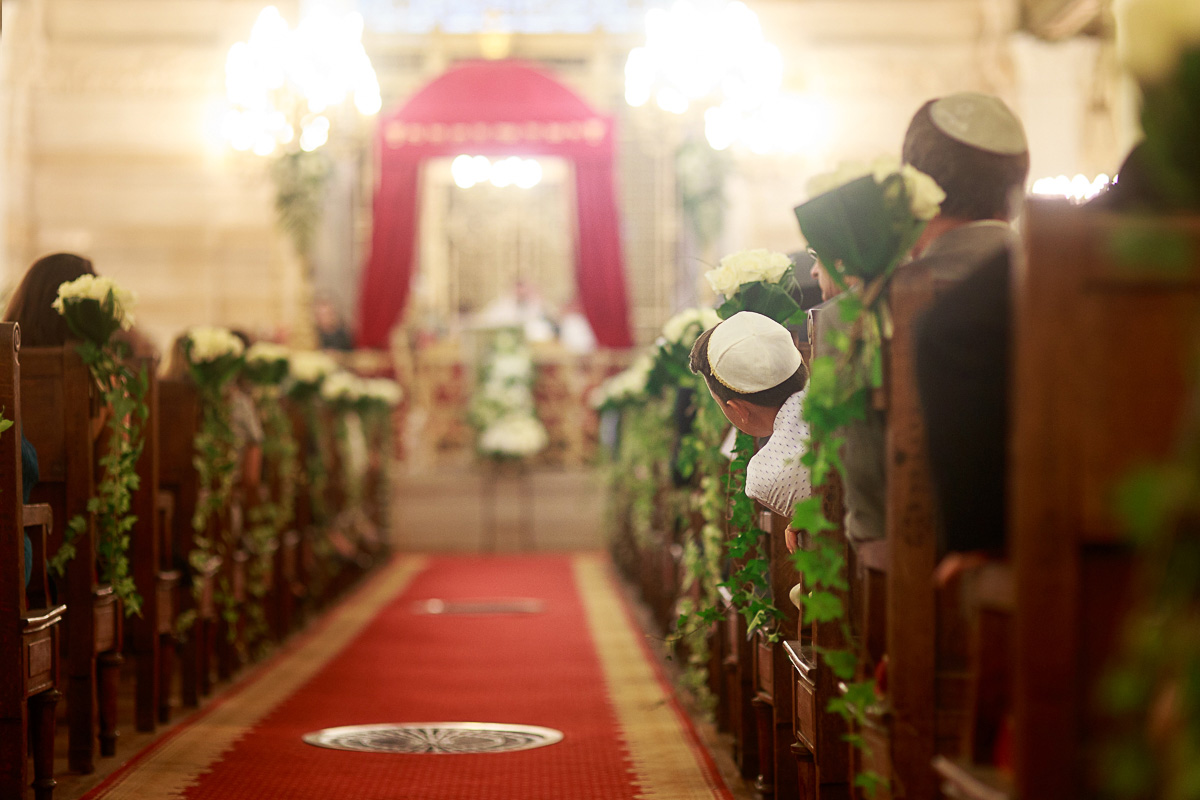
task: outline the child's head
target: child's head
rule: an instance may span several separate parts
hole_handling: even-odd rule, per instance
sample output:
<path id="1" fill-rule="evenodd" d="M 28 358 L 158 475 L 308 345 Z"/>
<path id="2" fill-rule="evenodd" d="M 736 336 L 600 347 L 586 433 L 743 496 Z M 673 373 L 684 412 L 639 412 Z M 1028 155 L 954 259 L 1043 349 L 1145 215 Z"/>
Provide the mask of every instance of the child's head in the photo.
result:
<path id="1" fill-rule="evenodd" d="M 757 437 L 771 434 L 775 416 L 786 400 L 805 387 L 807 372 L 790 334 L 784 327 L 765 316 L 751 312 L 740 312 L 701 334 L 690 351 L 691 370 L 703 376 L 710 391 L 729 421 L 744 432 Z"/>

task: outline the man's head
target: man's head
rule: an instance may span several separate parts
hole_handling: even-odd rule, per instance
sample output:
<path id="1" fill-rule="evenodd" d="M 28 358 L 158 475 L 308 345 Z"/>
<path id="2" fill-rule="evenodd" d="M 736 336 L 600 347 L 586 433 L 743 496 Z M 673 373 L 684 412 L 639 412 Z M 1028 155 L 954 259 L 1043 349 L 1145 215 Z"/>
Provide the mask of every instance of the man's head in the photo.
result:
<path id="1" fill-rule="evenodd" d="M 838 295 L 841 291 L 819 259 L 814 258 L 812 267 L 810 271 L 810 275 L 818 284 L 821 294 L 822 302 L 827 301 Z"/>
<path id="2" fill-rule="evenodd" d="M 926 102 L 915 114 L 905 135 L 902 154 L 904 162 L 931 176 L 946 194 L 939 216 L 964 221 L 1009 219 L 1013 194 L 1023 192 L 1029 170 L 1028 147 L 1021 122 L 1003 102 L 994 96 L 964 92 Z"/>
<path id="3" fill-rule="evenodd" d="M 786 400 L 805 387 L 807 372 L 787 329 L 765 316 L 751 312 L 740 312 L 702 333 L 691 349 L 689 364 L 692 371 L 703 376 L 710 391 L 728 420 L 740 430 L 754 436 L 766 436 L 772 433 L 775 416 Z"/>

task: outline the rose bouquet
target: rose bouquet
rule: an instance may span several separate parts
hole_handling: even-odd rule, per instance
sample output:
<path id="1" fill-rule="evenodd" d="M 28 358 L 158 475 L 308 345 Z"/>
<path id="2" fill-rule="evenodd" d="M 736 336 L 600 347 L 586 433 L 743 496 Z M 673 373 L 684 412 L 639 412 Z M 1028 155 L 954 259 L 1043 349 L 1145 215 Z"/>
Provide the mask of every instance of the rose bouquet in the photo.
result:
<path id="1" fill-rule="evenodd" d="M 319 351 L 294 351 L 289 355 L 288 370 L 289 380 L 288 395 L 297 398 L 308 398 L 316 395 L 326 377 L 339 369 L 335 360 L 326 354 Z"/>
<path id="2" fill-rule="evenodd" d="M 290 350 L 285 346 L 269 342 L 256 342 L 247 349 L 244 360 L 244 374 L 254 384 L 265 386 L 277 386 L 288 376 Z"/>
<path id="3" fill-rule="evenodd" d="M 784 325 L 797 324 L 804 318 L 793 295 L 798 291 L 792 262 L 786 254 L 760 249 L 755 249 L 732 254 L 722 258 L 717 269 L 706 272 L 705 276 L 714 292 L 723 296 L 725 300 L 718 309 L 719 317 L 726 319 L 741 311 L 753 311 L 767 316 Z"/>
<path id="4" fill-rule="evenodd" d="M 693 308 L 679 312 L 665 323 L 653 353 L 654 365 L 647 382 L 649 394 L 658 395 L 668 386 L 690 383 L 691 373 L 689 366 L 689 357 L 692 346 L 701 333 L 719 323 L 722 319 L 716 310 L 709 308 Z"/>
<path id="5" fill-rule="evenodd" d="M 533 415 L 517 413 L 500 418 L 483 430 L 480 436 L 478 444 L 479 451 L 487 456 L 502 458 L 526 458 L 536 454 L 545 448 L 548 443 L 548 436 L 542 423 Z"/>
<path id="6" fill-rule="evenodd" d="M 208 326 L 196 326 L 189 331 L 183 346 L 193 376 L 198 384 L 205 386 L 220 387 L 233 377 L 242 366 L 245 347 L 241 339 L 225 328 Z"/>
<path id="7" fill-rule="evenodd" d="M 645 399 L 651 375 L 655 364 L 653 356 L 648 353 L 642 353 L 631 365 L 621 372 L 609 378 L 593 390 L 588 399 L 593 408 L 602 411 L 619 408 Z"/>
<path id="8" fill-rule="evenodd" d="M 106 345 L 113 333 L 120 329 L 129 330 L 133 324 L 132 309 L 135 303 L 135 297 L 132 292 L 122 289 L 110 278 L 88 274 L 60 285 L 56 299 L 52 305 L 64 318 L 70 330 L 81 339 L 102 347 Z"/>
<path id="9" fill-rule="evenodd" d="M 869 283 L 890 274 L 906 257 L 929 221 L 937 215 L 945 194 L 933 179 L 909 165 L 901 165 L 898 159 L 883 157 L 868 165 L 852 162 L 843 163 L 835 172 L 816 176 L 809 183 L 810 200 L 796 207 L 795 214 L 805 239 L 834 281 L 843 289 L 847 288 L 849 277 L 857 278 Z"/>
<path id="10" fill-rule="evenodd" d="M 363 389 L 366 401 L 371 405 L 381 410 L 389 410 L 399 405 L 403 398 L 403 392 L 398 382 L 384 378 L 372 378 L 363 380 Z"/>
<path id="11" fill-rule="evenodd" d="M 345 412 L 358 410 L 366 398 L 366 388 L 362 379 L 353 373 L 343 370 L 339 370 L 325 376 L 320 386 L 319 393 L 324 401 L 337 410 Z"/>

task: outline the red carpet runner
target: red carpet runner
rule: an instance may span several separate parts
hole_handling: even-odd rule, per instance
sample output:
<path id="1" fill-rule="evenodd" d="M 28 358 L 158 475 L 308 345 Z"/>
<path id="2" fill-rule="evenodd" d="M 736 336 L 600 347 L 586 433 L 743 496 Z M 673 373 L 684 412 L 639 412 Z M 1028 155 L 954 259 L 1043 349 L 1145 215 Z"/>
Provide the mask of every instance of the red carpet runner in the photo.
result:
<path id="1" fill-rule="evenodd" d="M 526 557 L 399 559 L 348 600 L 313 632 L 206 711 L 161 741 L 87 796 L 88 800 L 187 798 L 191 800 L 328 800 L 332 798 L 458 800 L 463 798 L 528 800 L 729 797 L 690 726 L 666 690 L 620 600 L 602 559 L 594 556 L 532 556 Z M 562 743 L 513 753 L 432 755 L 382 754 L 330 750 L 303 744 L 302 735 L 323 728 L 377 723 L 495 721 L 555 728 L 566 734 Z M 543 599 L 544 613 L 492 615 L 424 615 L 412 613 L 422 599 L 523 598 Z"/>

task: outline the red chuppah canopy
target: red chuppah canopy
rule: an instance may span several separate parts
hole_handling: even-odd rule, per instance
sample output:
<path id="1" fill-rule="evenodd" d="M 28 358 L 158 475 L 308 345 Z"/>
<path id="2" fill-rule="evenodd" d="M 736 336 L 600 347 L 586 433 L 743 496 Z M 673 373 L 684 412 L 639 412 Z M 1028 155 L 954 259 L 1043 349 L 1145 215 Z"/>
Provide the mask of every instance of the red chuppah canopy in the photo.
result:
<path id="1" fill-rule="evenodd" d="M 613 133 L 611 117 L 597 113 L 572 91 L 532 65 L 517 61 L 480 61 L 454 67 L 419 91 L 401 108 L 380 119 L 377 144 L 380 155 L 380 172 L 376 191 L 371 252 L 361 285 L 359 345 L 381 348 L 407 303 L 413 269 L 419 166 L 427 158 L 466 153 L 488 155 L 553 155 L 572 160 L 575 168 L 578 223 L 576 282 L 581 303 L 600 345 L 610 347 L 631 347 L 622 250 L 613 184 Z"/>

